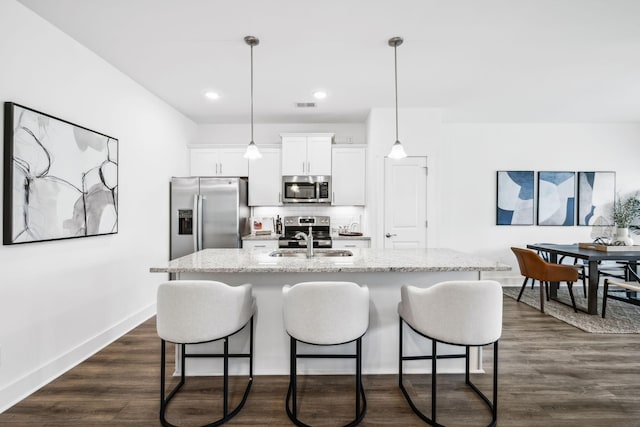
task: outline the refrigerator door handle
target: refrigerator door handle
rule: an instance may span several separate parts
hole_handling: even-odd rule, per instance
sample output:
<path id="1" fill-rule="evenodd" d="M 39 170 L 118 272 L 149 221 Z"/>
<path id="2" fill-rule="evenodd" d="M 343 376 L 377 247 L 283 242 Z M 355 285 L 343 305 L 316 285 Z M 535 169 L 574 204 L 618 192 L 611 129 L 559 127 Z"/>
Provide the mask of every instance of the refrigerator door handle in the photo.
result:
<path id="1" fill-rule="evenodd" d="M 198 203 L 199 195 L 195 195 L 193 203 L 193 219 L 192 217 L 193 225 L 193 231 L 192 229 L 193 237 L 193 248 L 194 252 L 198 250 L 198 237 L 200 233 L 199 222 L 198 207 Z"/>
<path id="2" fill-rule="evenodd" d="M 203 214 L 202 216 L 203 210 L 203 201 L 204 197 L 202 195 L 198 195 L 198 210 L 197 214 L 198 224 L 198 250 L 204 249 L 203 248 Z"/>

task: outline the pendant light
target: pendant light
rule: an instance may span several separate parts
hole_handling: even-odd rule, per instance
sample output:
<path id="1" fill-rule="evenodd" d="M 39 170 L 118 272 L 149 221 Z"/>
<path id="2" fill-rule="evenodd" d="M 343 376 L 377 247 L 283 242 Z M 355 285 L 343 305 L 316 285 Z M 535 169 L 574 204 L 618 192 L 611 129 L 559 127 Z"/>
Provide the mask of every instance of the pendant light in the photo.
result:
<path id="1" fill-rule="evenodd" d="M 251 139 L 249 144 L 244 155 L 244 158 L 251 159 L 258 159 L 262 157 L 257 146 L 254 141 L 254 134 L 253 129 L 254 125 L 253 114 L 253 47 L 259 44 L 259 39 L 253 36 L 245 36 L 244 41 L 251 47 L 251 114 Z"/>
<path id="2" fill-rule="evenodd" d="M 396 140 L 392 147 L 388 157 L 392 159 L 401 159 L 407 157 L 407 155 L 398 137 L 398 92 L 397 85 L 398 87 L 397 70 L 397 47 L 403 43 L 403 39 L 400 37 L 394 37 L 388 40 L 388 45 L 394 48 L 395 91 L 395 120 Z"/>

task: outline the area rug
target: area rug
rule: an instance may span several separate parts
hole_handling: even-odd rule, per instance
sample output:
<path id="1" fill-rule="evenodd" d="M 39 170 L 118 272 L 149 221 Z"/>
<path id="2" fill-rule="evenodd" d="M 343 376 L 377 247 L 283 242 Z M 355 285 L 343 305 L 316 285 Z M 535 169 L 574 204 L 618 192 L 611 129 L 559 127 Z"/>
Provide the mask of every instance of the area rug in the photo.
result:
<path id="1" fill-rule="evenodd" d="M 607 302 L 607 311 L 605 320 L 601 317 L 602 297 L 602 287 L 598 295 L 598 315 L 589 315 L 583 312 L 575 313 L 572 308 L 555 301 L 544 301 L 545 313 L 586 332 L 606 334 L 640 334 L 640 307 L 610 299 Z M 539 289 L 537 283 L 533 290 L 528 284 L 519 302 L 526 304 L 539 310 Z M 574 285 L 574 293 L 577 306 L 586 307 L 586 301 L 581 286 Z M 521 287 L 503 287 L 503 293 L 516 300 Z M 561 287 L 558 291 L 558 298 L 564 301 L 571 301 L 566 287 Z"/>

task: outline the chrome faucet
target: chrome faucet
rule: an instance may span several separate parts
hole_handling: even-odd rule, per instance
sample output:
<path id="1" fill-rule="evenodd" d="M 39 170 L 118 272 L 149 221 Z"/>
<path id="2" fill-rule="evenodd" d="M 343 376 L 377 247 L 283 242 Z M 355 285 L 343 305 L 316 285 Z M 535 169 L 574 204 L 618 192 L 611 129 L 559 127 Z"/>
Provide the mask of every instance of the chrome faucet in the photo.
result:
<path id="1" fill-rule="evenodd" d="M 307 251 L 307 258 L 309 258 L 313 257 L 313 239 L 312 228 L 310 225 L 309 228 L 308 233 L 300 232 L 298 232 L 295 236 L 295 238 L 301 238 L 305 240 L 306 241 Z"/>

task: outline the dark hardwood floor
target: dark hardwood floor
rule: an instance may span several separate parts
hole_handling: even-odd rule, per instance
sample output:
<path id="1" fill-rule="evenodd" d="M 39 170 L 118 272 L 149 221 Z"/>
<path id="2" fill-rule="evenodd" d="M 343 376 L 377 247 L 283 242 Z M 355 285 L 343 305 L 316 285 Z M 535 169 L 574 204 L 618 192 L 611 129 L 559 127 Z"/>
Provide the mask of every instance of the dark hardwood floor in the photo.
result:
<path id="1" fill-rule="evenodd" d="M 610 335 L 588 334 L 506 297 L 504 301 L 504 327 L 499 359 L 499 426 L 595 426 L 640 426 L 640 335 Z M 24 426 L 158 426 L 159 342 L 155 332 L 155 320 L 151 319 L 83 363 L 0 415 L 0 425 L 9 427 Z M 351 376 L 301 377 L 300 417 L 312 425 L 341 425 L 352 415 L 353 389 Z M 361 426 L 418 426 L 425 425 L 412 413 L 398 389 L 396 375 L 365 376 L 364 383 L 369 409 Z M 286 376 L 257 376 L 244 410 L 228 426 L 292 425 L 283 410 L 288 380 Z M 221 403 L 210 395 L 219 391 L 221 386 L 219 378 L 192 378 L 170 408 L 170 421 L 185 426 L 202 425 L 219 416 Z M 485 426 L 490 414 L 460 382 L 459 375 L 439 376 L 439 422 L 454 426 Z M 428 402 L 429 376 L 412 376 L 407 387 L 423 399 L 425 409 Z M 241 396 L 244 377 L 232 377 L 232 404 Z M 491 375 L 476 375 L 474 380 L 490 392 Z M 491 352 L 488 346 L 484 354 L 489 368 Z"/>

